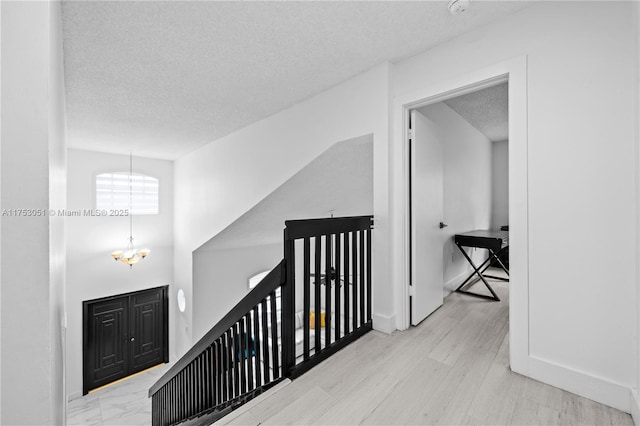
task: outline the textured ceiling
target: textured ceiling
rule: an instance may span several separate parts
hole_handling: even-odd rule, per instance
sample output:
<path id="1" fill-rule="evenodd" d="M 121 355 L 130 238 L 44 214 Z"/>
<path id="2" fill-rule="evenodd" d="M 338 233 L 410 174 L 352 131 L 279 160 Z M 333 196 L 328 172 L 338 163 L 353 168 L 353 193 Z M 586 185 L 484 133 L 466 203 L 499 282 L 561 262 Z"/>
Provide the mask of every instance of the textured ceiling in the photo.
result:
<path id="1" fill-rule="evenodd" d="M 508 140 L 508 83 L 502 84 L 484 89 L 461 96 L 444 101 L 447 105 L 478 130 L 493 142 Z"/>
<path id="2" fill-rule="evenodd" d="M 455 16 L 448 14 L 447 1 L 312 2 L 124 1 L 65 1 L 62 8 L 69 147 L 117 153 L 133 151 L 136 155 L 167 159 L 174 159 L 205 144 L 295 104 L 385 61 L 395 61 L 416 54 L 444 41 L 524 8 L 530 2 L 506 1 L 475 1 L 465 13 Z"/>
<path id="3" fill-rule="evenodd" d="M 302 219 L 336 216 L 349 216 L 373 214 L 373 143 L 372 136 L 368 135 L 335 144 L 288 180 L 246 213 L 198 249 L 204 251 L 271 244 L 282 243 L 284 224 L 285 220 Z"/>

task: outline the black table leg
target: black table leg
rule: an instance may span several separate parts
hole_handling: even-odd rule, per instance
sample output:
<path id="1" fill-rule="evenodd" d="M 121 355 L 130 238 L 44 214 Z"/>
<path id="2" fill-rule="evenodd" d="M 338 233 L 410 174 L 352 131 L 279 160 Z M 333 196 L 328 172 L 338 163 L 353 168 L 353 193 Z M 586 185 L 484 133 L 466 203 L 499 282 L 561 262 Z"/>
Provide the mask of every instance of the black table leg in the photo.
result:
<path id="1" fill-rule="evenodd" d="M 492 250 L 489 250 L 491 254 L 479 267 L 476 267 L 474 263 L 464 250 L 462 246 L 456 243 L 457 246 L 474 270 L 474 272 L 468 277 L 463 282 L 455 291 L 461 293 L 496 301 L 500 301 L 500 299 L 493 289 L 486 280 L 482 273 L 491 265 L 490 261 L 494 258 L 495 255 Z M 484 295 L 467 291 L 462 289 L 476 273 L 483 282 L 492 295 L 493 296 Z M 508 273 L 508 271 L 500 261 L 500 263 L 503 269 Z M 481 272 L 480 269 L 484 267 Z M 488 263 L 488 265 L 484 265 Z"/>

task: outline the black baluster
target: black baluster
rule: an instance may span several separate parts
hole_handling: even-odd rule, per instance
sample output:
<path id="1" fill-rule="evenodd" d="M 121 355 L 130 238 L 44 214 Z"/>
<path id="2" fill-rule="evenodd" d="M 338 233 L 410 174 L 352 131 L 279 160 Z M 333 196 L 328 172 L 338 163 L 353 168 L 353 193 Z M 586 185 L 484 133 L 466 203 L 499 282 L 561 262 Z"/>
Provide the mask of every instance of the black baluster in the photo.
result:
<path id="1" fill-rule="evenodd" d="M 350 235 L 347 231 L 344 235 L 344 272 L 345 280 L 344 303 L 344 331 L 345 337 L 350 331 L 350 294 L 352 290 L 353 286 L 353 279 L 350 275 L 350 260 L 349 256 L 350 252 L 349 235 Z"/>
<path id="2" fill-rule="evenodd" d="M 322 252 L 321 247 L 321 236 L 315 236 L 315 267 L 314 269 L 315 275 L 314 310 L 314 325 L 315 347 L 315 354 L 319 353 L 321 349 L 321 279 L 321 256 Z"/>
<path id="3" fill-rule="evenodd" d="M 262 327 L 264 355 L 264 383 L 267 384 L 271 382 L 270 373 L 270 359 L 272 350 L 269 346 L 274 347 L 275 342 L 273 342 L 269 345 L 268 327 L 267 310 L 267 304 L 266 299 L 261 302 Z"/>
<path id="4" fill-rule="evenodd" d="M 251 316 L 251 311 L 249 311 L 246 316 L 246 346 L 247 374 L 248 381 L 247 385 L 247 389 L 250 391 L 254 389 L 254 375 L 253 371 L 254 349 L 254 342 L 252 325 Z"/>
<path id="5" fill-rule="evenodd" d="M 270 295 L 271 315 L 271 327 L 273 354 L 273 374 L 274 380 L 280 377 L 279 367 L 279 358 L 278 329 L 277 331 L 278 325 L 276 305 L 276 292 L 272 291 Z"/>
<path id="6" fill-rule="evenodd" d="M 239 366 L 240 362 L 238 354 L 240 348 L 238 326 L 237 322 L 233 327 L 233 337 L 232 352 L 234 372 L 234 397 L 241 395 L 240 386 L 240 370 Z"/>
<path id="7" fill-rule="evenodd" d="M 372 243 L 371 239 L 372 235 L 370 228 L 366 231 L 367 237 L 367 260 L 366 258 L 367 266 L 367 322 L 370 322 L 372 319 L 372 262 L 371 264 L 372 256 Z"/>
<path id="8" fill-rule="evenodd" d="M 239 333 L 237 345 L 238 356 L 240 368 L 240 384 L 241 394 L 245 394 L 247 390 L 246 385 L 246 362 L 247 358 L 246 353 L 247 348 L 246 343 L 246 334 L 244 318 L 242 318 L 239 323 L 240 332 Z"/>
<path id="9" fill-rule="evenodd" d="M 257 306 L 253 308 L 254 328 L 254 339 L 255 361 L 256 359 L 255 365 L 256 387 L 260 387 L 262 385 L 261 374 L 261 349 L 260 326 L 260 321 L 258 308 Z"/>
<path id="10" fill-rule="evenodd" d="M 310 238 L 305 236 L 303 243 L 303 248 L 304 252 L 303 259 L 303 332 L 303 358 L 305 361 L 309 359 L 310 341 L 310 326 L 309 322 L 310 314 L 310 298 L 311 286 L 310 271 L 311 267 L 310 252 Z"/>
<path id="11" fill-rule="evenodd" d="M 332 278 L 332 246 L 333 242 L 331 233 L 325 236 L 325 310 L 325 348 L 329 346 L 331 342 L 331 300 Z"/>
<path id="12" fill-rule="evenodd" d="M 358 269 L 358 250 L 357 231 L 351 231 L 352 241 L 352 269 L 353 281 L 352 314 L 352 327 L 353 331 L 357 330 L 358 326 L 357 324 L 358 320 Z"/>
<path id="13" fill-rule="evenodd" d="M 365 238 L 364 231 L 359 231 L 360 237 L 360 275 L 360 326 L 364 325 L 365 321 L 365 257 Z"/>
<path id="14" fill-rule="evenodd" d="M 341 277 L 341 233 L 336 234 L 335 249 L 335 327 L 335 341 L 339 340 L 341 336 L 341 325 L 343 321 L 341 319 L 341 293 L 346 282 Z"/>

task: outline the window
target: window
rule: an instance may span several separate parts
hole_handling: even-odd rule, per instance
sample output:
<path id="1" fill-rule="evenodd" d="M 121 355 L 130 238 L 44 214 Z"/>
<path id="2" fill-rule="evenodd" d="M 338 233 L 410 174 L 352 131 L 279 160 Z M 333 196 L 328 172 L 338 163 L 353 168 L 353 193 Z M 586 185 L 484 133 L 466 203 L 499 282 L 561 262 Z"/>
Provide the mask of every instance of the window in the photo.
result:
<path id="1" fill-rule="evenodd" d="M 130 214 L 142 215 L 145 214 L 158 214 L 158 192 L 159 186 L 158 179 L 148 176 L 140 174 L 135 174 L 131 175 L 131 184 L 129 173 L 104 173 L 96 176 L 96 208 L 99 210 L 118 210 L 131 208 Z"/>

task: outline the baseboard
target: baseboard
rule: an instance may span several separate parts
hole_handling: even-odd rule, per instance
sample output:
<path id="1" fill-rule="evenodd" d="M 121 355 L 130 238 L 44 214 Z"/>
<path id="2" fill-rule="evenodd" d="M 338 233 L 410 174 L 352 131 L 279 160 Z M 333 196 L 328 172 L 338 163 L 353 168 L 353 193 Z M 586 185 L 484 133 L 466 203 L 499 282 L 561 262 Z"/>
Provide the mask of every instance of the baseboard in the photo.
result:
<path id="1" fill-rule="evenodd" d="M 640 397 L 638 389 L 631 389 L 630 396 L 630 402 L 631 414 L 635 425 L 640 425 Z"/>
<path id="2" fill-rule="evenodd" d="M 456 288 L 462 283 L 464 279 L 468 277 L 473 271 L 472 267 L 467 267 L 469 268 L 461 273 L 445 282 L 443 288 L 443 297 L 447 298 L 446 297 L 455 291 Z"/>
<path id="3" fill-rule="evenodd" d="M 373 328 L 374 330 L 382 332 L 386 334 L 390 334 L 397 329 L 396 324 L 396 315 L 387 316 L 378 314 L 373 314 Z"/>
<path id="4" fill-rule="evenodd" d="M 83 395 L 81 391 L 77 391 L 79 392 L 75 392 L 68 394 L 67 400 L 69 402 L 76 399 L 81 398 Z"/>
<path id="5" fill-rule="evenodd" d="M 618 409 L 627 413 L 631 413 L 630 400 L 630 388 L 626 386 L 603 379 L 544 360 L 537 358 L 529 355 L 528 364 L 529 377 L 542 382 L 584 397 L 611 407 Z"/>

